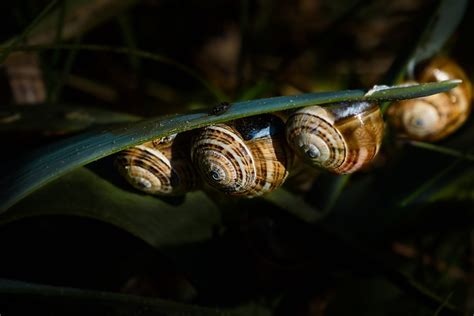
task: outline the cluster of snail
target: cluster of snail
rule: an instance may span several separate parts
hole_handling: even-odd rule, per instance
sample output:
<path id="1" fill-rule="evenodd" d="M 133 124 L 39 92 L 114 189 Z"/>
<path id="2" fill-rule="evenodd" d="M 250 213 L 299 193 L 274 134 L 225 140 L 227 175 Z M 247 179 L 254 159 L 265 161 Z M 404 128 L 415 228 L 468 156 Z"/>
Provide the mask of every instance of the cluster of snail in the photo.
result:
<path id="1" fill-rule="evenodd" d="M 200 188 L 205 183 L 224 193 L 235 196 L 255 197 L 270 192 L 283 184 L 295 162 L 301 159 L 313 166 L 337 174 L 353 173 L 371 162 L 381 147 L 385 123 L 380 108 L 375 102 L 336 103 L 330 106 L 310 106 L 297 110 L 285 118 L 281 115 L 265 114 L 209 126 L 186 133 L 158 139 L 120 152 L 116 158 L 116 165 L 119 171 L 132 186 L 147 193 L 159 195 L 178 195 Z M 448 92 L 412 100 L 400 101 L 392 104 L 387 114 L 390 125 L 408 137 L 424 140 L 438 140 L 455 131 L 466 119 L 470 111 L 471 95 L 471 86 L 462 70 L 455 63 L 443 57 L 432 62 L 421 74 L 419 81 L 424 82 L 436 80 L 462 79 L 464 83 Z"/>

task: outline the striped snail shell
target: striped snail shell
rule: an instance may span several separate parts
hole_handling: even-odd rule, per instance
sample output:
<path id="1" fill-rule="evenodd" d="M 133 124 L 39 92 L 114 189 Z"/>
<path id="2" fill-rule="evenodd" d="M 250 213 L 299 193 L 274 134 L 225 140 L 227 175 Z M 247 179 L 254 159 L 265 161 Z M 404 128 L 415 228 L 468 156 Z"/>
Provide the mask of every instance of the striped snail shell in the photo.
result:
<path id="1" fill-rule="evenodd" d="M 472 86 L 463 70 L 453 61 L 444 57 L 440 57 L 433 60 L 425 67 L 417 78 L 419 82 L 425 82 L 440 81 L 454 79 L 462 79 L 462 83 L 450 91 L 429 96 L 415 99 L 399 101 L 392 104 L 387 112 L 389 123 L 397 130 L 411 139 L 430 141 L 434 141 L 439 140 L 449 135 L 457 130 L 467 119 L 471 110 Z"/>
<path id="2" fill-rule="evenodd" d="M 271 191 L 283 184 L 288 174 L 288 170 L 292 163 L 293 156 L 284 139 L 284 124 L 281 119 L 273 115 L 266 114 L 233 121 L 229 124 L 217 124 L 203 128 L 197 132 L 192 143 L 191 154 L 192 160 L 205 181 L 213 187 L 230 195 L 250 197 L 258 196 Z"/>
<path id="3" fill-rule="evenodd" d="M 182 134 L 175 134 L 170 136 L 158 139 L 124 150 L 117 154 L 115 164 L 120 174 L 134 187 L 139 190 L 150 194 L 159 195 L 180 195 L 197 188 L 198 182 L 197 175 L 191 163 L 189 153 L 189 136 Z"/>
<path id="4" fill-rule="evenodd" d="M 337 174 L 343 174 L 355 172 L 373 159 L 381 146 L 384 124 L 379 106 L 373 103 L 363 102 L 341 103 L 330 107 L 310 106 L 296 111 L 288 118 L 286 129 L 286 135 L 289 145 L 302 157 L 315 166 Z"/>

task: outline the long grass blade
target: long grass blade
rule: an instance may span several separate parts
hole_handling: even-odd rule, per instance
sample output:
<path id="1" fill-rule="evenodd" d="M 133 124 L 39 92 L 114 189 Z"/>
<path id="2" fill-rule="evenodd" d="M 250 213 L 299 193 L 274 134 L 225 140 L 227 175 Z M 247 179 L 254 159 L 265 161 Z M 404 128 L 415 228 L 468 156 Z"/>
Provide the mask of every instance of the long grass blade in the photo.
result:
<path id="1" fill-rule="evenodd" d="M 57 178 L 83 165 L 115 153 L 126 148 L 160 137 L 201 127 L 212 124 L 260 114 L 285 110 L 311 105 L 344 101 L 377 100 L 384 100 L 409 98 L 448 90 L 457 85 L 459 81 L 445 81 L 447 82 L 425 84 L 407 87 L 394 87 L 376 91 L 367 96 L 364 90 L 350 90 L 335 92 L 313 93 L 291 96 L 277 97 L 234 103 L 227 112 L 220 115 L 211 115 L 207 113 L 198 113 L 155 118 L 128 124 L 115 128 L 109 128 L 80 135 L 42 149 L 32 153 L 19 162 L 19 166 L 10 170 L 0 181 L 0 210 L 5 210 L 35 190 Z"/>

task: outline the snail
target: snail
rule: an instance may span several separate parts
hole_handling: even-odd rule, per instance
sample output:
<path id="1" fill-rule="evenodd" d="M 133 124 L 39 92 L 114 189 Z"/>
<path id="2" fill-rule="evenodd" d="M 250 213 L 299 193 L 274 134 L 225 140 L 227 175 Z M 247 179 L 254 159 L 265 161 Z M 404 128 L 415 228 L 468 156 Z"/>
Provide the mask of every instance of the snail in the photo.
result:
<path id="1" fill-rule="evenodd" d="M 286 137 L 289 144 L 298 154 L 314 166 L 338 174 L 345 174 L 354 172 L 369 163 L 377 154 L 382 142 L 384 123 L 379 106 L 375 103 L 361 102 L 353 103 L 340 103 L 330 107 L 310 106 L 296 111 L 290 115 L 286 125 Z"/>
<path id="2" fill-rule="evenodd" d="M 199 183 L 197 175 L 190 160 L 189 151 L 189 136 L 182 134 L 175 134 L 168 137 L 161 138 L 124 150 L 117 154 L 115 164 L 120 174 L 135 188 L 146 193 L 157 195 L 180 195 L 197 188 Z"/>
<path id="3" fill-rule="evenodd" d="M 430 62 L 421 72 L 417 78 L 419 82 L 423 82 L 440 81 L 452 79 L 461 79 L 462 83 L 450 91 L 420 98 L 395 102 L 390 107 L 387 113 L 389 124 L 401 133 L 412 139 L 428 141 L 436 141 L 446 137 L 456 131 L 466 120 L 471 110 L 472 86 L 463 70 L 453 61 L 445 57 L 438 57 Z"/>
<path id="4" fill-rule="evenodd" d="M 293 156 L 285 141 L 284 134 L 284 123 L 279 117 L 267 114 L 232 121 L 228 124 L 218 124 L 201 128 L 194 137 L 191 148 L 191 158 L 197 169 L 205 181 L 213 187 L 230 195 L 237 196 L 252 197 L 261 195 L 270 192 L 283 184 L 288 174 L 288 170 L 292 164 Z"/>

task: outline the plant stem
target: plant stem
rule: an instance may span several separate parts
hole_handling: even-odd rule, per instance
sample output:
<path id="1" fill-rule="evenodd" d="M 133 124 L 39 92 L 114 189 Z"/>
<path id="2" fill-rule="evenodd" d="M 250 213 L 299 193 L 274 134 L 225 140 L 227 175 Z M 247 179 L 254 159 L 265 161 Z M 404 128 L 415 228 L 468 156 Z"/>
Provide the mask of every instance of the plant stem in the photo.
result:
<path id="1" fill-rule="evenodd" d="M 455 157 L 471 161 L 474 161 L 474 155 L 467 153 L 462 152 L 454 149 L 429 143 L 418 141 L 410 140 L 406 142 L 415 147 L 425 149 L 436 152 Z"/>
<path id="2" fill-rule="evenodd" d="M 408 205 L 413 202 L 416 198 L 425 192 L 429 189 L 437 182 L 452 171 L 459 163 L 462 160 L 458 159 L 451 164 L 449 166 L 442 170 L 433 177 L 423 184 L 416 190 L 403 199 L 399 204 L 400 207 L 404 207 Z"/>

